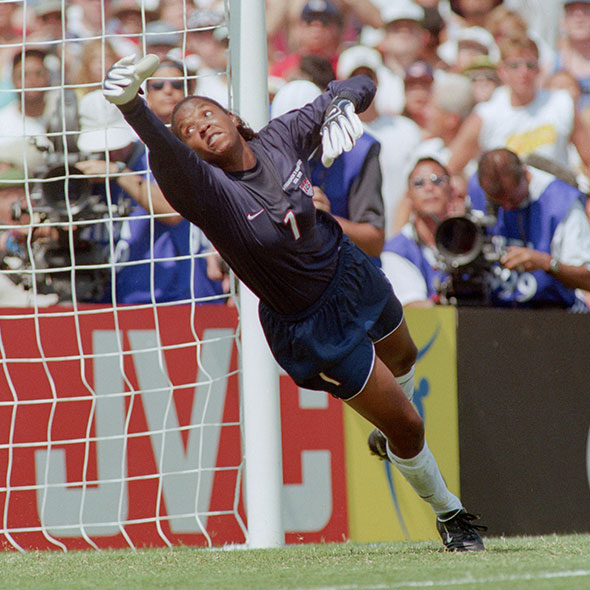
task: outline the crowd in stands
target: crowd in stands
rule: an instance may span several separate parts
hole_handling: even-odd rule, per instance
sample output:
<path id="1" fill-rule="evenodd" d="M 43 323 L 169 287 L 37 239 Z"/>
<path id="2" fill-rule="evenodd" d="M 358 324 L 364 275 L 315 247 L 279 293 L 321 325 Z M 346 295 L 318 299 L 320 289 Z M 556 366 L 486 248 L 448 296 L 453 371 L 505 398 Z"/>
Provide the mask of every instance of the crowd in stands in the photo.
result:
<path id="1" fill-rule="evenodd" d="M 371 77 L 378 87 L 374 101 L 360 117 L 366 132 L 355 146 L 326 169 L 317 153 L 309 163 L 316 207 L 333 213 L 344 231 L 388 275 L 404 305 L 433 305 L 440 300 L 439 288 L 453 271 L 442 263 L 436 239 L 437 226 L 448 217 L 494 214 L 486 230 L 499 252 L 488 295 L 493 306 L 587 308 L 590 298 L 590 0 L 266 0 L 270 116 L 275 117 L 313 100 L 334 80 L 361 74 Z M 32 257 L 35 244 L 72 235 L 81 243 L 96 242 L 103 260 L 115 266 L 115 273 L 105 273 L 103 289 L 87 300 L 118 303 L 187 302 L 198 296 L 207 302 L 226 302 L 227 282 L 222 261 L 212 256 L 204 234 L 172 211 L 149 171 L 149 155 L 115 108 L 105 102 L 100 90 L 105 73 L 121 57 L 156 53 L 163 62 L 145 88 L 145 98 L 156 115 L 168 124 L 174 104 L 190 93 L 208 96 L 228 107 L 228 32 L 224 0 L 31 0 L 0 2 L 0 247 L 11 288 L 0 287 L 0 305 L 17 305 L 16 289 L 21 291 L 20 305 L 49 305 L 56 302 L 37 285 L 14 282 L 20 264 Z M 61 186 L 73 177 L 100 199 L 88 217 L 38 216 L 32 197 L 43 193 L 46 177 L 58 165 L 65 171 Z M 494 178 L 494 164 L 509 177 Z"/>

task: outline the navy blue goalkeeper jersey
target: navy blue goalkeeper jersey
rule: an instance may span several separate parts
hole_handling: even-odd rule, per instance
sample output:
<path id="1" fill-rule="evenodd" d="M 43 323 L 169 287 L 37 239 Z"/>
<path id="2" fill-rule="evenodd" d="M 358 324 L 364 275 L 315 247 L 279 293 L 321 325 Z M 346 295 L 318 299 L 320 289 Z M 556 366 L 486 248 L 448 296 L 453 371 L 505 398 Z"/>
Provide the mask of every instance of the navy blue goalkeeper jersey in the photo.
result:
<path id="1" fill-rule="evenodd" d="M 169 203 L 184 217 L 201 228 L 219 253 L 242 281 L 266 304 L 280 314 L 297 314 L 309 307 L 323 292 L 335 274 L 342 231 L 332 216 L 315 208 L 312 201 L 313 194 L 307 160 L 320 143 L 320 130 L 326 108 L 335 96 L 350 98 L 359 113 L 367 108 L 375 93 L 374 83 L 364 75 L 345 80 L 332 82 L 325 93 L 303 108 L 274 119 L 259 132 L 258 137 L 248 142 L 256 157 L 254 168 L 239 173 L 227 172 L 200 159 L 194 151 L 177 138 L 149 109 L 143 100 L 124 116 L 150 150 L 150 165 L 158 184 Z"/>

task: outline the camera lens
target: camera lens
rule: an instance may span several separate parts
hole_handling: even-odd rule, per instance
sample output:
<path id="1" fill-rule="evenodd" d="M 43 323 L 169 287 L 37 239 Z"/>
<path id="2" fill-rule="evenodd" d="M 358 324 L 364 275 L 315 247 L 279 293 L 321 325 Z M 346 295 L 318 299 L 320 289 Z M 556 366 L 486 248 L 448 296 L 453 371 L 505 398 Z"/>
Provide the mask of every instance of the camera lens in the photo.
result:
<path id="1" fill-rule="evenodd" d="M 452 217 L 441 222 L 437 228 L 435 236 L 436 245 L 440 253 L 447 259 L 451 261 L 452 266 L 457 267 L 467 264 L 475 260 L 481 251 L 482 243 L 482 234 L 480 228 L 470 220 L 464 217 Z"/>
<path id="2" fill-rule="evenodd" d="M 70 166 L 68 171 L 65 166 L 56 166 L 48 172 L 42 185 L 43 198 L 45 199 L 46 204 L 64 219 L 68 219 L 68 207 L 71 214 L 74 217 L 84 210 L 90 194 L 90 182 L 76 166 Z"/>

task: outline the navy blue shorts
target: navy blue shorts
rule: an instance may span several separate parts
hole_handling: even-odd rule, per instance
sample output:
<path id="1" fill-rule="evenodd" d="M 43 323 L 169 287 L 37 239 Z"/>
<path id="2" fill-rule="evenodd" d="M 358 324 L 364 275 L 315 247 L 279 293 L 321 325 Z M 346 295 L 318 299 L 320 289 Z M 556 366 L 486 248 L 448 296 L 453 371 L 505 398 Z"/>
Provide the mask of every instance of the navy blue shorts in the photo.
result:
<path id="1" fill-rule="evenodd" d="M 298 386 L 309 389 L 326 391 L 341 399 L 350 399 L 360 392 L 364 387 L 373 367 L 375 354 L 374 343 L 387 336 L 399 326 L 403 318 L 403 309 L 390 284 L 381 270 L 376 267 L 366 254 L 345 238 L 340 249 L 337 271 L 328 287 L 316 302 L 303 312 L 295 315 L 282 315 L 275 312 L 261 302 L 259 308 L 261 323 L 272 353 L 279 364 L 293 379 Z"/>

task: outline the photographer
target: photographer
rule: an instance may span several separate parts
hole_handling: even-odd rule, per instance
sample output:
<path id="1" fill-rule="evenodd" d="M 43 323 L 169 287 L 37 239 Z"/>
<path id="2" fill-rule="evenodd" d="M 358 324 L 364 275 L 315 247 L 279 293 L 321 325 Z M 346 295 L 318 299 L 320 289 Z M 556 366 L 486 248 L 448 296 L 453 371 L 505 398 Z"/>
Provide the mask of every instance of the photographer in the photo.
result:
<path id="1" fill-rule="evenodd" d="M 9 307 L 44 307 L 56 304 L 58 300 L 57 294 L 40 294 L 30 285 L 25 284 L 18 272 L 5 272 L 10 271 L 17 271 L 27 266 L 29 262 L 29 252 L 27 244 L 29 240 L 29 233 L 32 232 L 31 245 L 35 241 L 48 237 L 48 232 L 52 232 L 52 228 L 30 227 L 27 213 L 22 215 L 19 221 L 14 220 L 14 208 L 26 210 L 26 203 L 25 174 L 23 169 L 6 162 L 0 162 L 0 272 L 0 290 L 0 306 Z"/>
<path id="2" fill-rule="evenodd" d="M 479 162 L 477 175 L 470 179 L 468 190 L 474 209 L 485 210 L 486 198 L 497 207 L 497 224 L 487 232 L 503 242 L 505 253 L 500 260 L 502 269 L 495 273 L 492 285 L 492 305 L 497 306 L 534 308 L 545 307 L 559 307 L 579 311 L 589 311 L 578 290 L 590 291 L 590 226 L 584 208 L 587 197 L 575 187 L 542 170 L 524 165 L 517 155 L 508 149 L 495 149 L 484 154 Z"/>
<path id="3" fill-rule="evenodd" d="M 437 284 L 446 279 L 446 274 L 439 268 L 437 247 L 435 241 L 436 230 L 440 221 L 452 215 L 460 215 L 463 211 L 463 203 L 456 195 L 447 170 L 435 157 L 425 157 L 418 160 L 409 173 L 407 197 L 411 207 L 411 214 L 409 222 L 403 226 L 401 232 L 387 241 L 381 256 L 383 270 L 390 281 L 402 304 L 410 306 L 432 306 L 437 299 Z"/>

